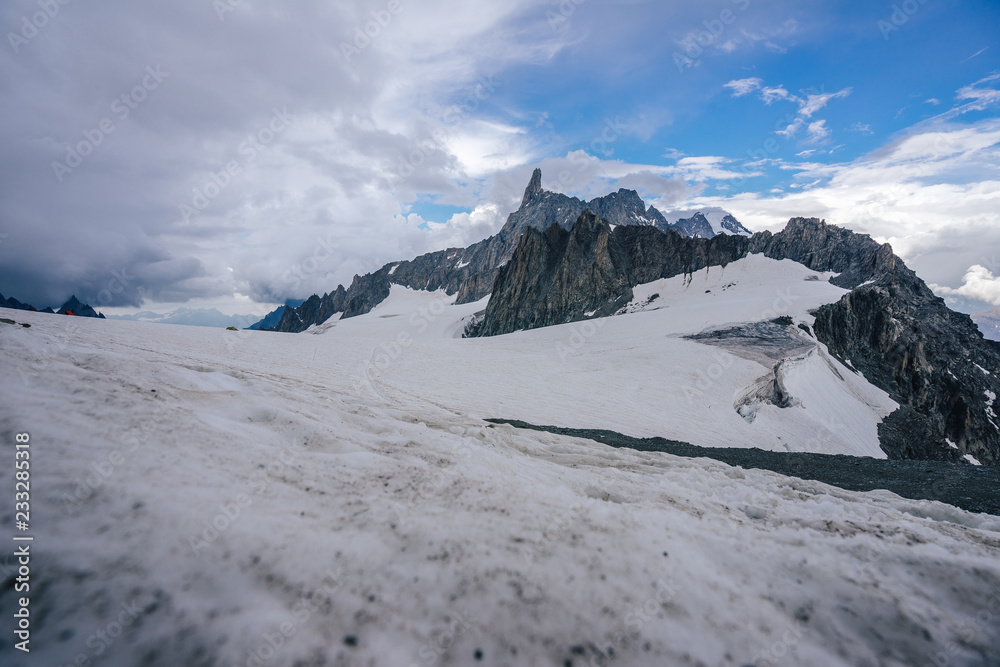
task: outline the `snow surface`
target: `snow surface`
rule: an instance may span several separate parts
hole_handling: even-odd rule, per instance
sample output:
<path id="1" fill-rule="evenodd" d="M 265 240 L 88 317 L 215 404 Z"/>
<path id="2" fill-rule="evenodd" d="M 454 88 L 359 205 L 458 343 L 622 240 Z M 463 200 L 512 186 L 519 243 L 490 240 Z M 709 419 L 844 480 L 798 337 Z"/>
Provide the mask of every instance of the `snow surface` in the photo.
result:
<path id="1" fill-rule="evenodd" d="M 664 282 L 658 310 L 487 339 L 462 340 L 462 324 L 486 303 L 453 305 L 453 297 L 393 287 L 390 299 L 365 316 L 333 321 L 315 336 L 83 319 L 4 310 L 1 314 L 33 327 L 0 326 L 0 437 L 12 461 L 14 433 L 31 432 L 33 652 L 13 652 L 7 632 L 0 650 L 3 665 L 65 665 L 83 657 L 96 665 L 564 665 L 874 665 L 997 664 L 1000 635 L 1000 519 L 882 492 L 859 493 L 713 461 L 611 448 L 591 441 L 484 424 L 486 415 L 617 429 L 719 443 L 738 432 L 758 443 L 800 432 L 804 425 L 845 409 L 812 405 L 813 383 L 832 382 L 831 360 L 817 347 L 787 379 L 804 404 L 746 424 L 733 410 L 734 392 L 760 375 L 763 365 L 678 335 L 722 323 L 700 304 L 711 299 L 728 322 L 771 316 L 773 280 L 800 270 L 751 258 L 744 265 L 696 275 L 691 284 Z M 812 305 L 838 296 L 831 285 L 803 279 L 794 284 L 788 313 L 800 319 Z M 730 365 L 702 400 L 688 403 L 679 388 L 713 357 Z M 859 401 L 853 373 L 841 366 L 840 401 Z M 14 608 L 10 582 L 0 592 L 3 610 Z M 13 522 L 12 503 L 4 503 L 6 526 Z"/>
<path id="2" fill-rule="evenodd" d="M 758 255 L 721 267 L 638 286 L 628 315 L 521 332 L 490 339 L 457 340 L 470 316 L 486 307 L 486 300 L 453 307 L 454 298 L 393 285 L 389 298 L 367 315 L 340 321 L 324 335 L 336 338 L 338 345 L 372 350 L 357 370 L 374 396 L 411 395 L 482 418 L 499 417 L 577 428 L 606 428 L 639 437 L 662 436 L 704 446 L 757 447 L 774 451 L 804 451 L 885 457 L 877 442 L 879 420 L 899 407 L 886 394 L 829 356 L 825 348 L 802 332 L 802 340 L 815 351 L 788 366 L 786 386 L 800 404 L 790 408 L 761 405 L 750 424 L 735 409 L 736 398 L 771 370 L 774 360 L 764 364 L 682 336 L 708 329 L 787 316 L 812 325 L 811 309 L 839 299 L 846 291 L 827 282 L 831 274 L 818 274 L 790 260 L 776 261 Z"/>

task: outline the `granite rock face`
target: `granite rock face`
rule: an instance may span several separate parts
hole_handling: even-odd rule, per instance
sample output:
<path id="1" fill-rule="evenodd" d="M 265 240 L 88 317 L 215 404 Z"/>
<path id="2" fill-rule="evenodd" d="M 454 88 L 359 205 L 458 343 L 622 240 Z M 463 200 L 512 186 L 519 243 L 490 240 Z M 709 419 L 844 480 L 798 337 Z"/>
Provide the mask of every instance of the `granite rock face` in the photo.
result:
<path id="1" fill-rule="evenodd" d="M 525 190 L 520 207 L 509 215 L 507 221 L 497 234 L 466 248 L 452 248 L 422 255 L 412 260 L 391 263 L 370 274 L 355 277 L 351 285 L 322 296 L 315 295 L 297 308 L 286 308 L 274 331 L 300 332 L 327 319 L 334 313 L 341 312 L 344 318 L 367 313 L 389 294 L 390 285 L 395 284 L 421 290 L 443 290 L 450 295 L 455 294 L 457 303 L 469 303 L 483 298 L 491 293 L 498 271 L 512 256 L 522 236 L 528 229 L 545 230 L 553 225 L 569 230 L 587 208 L 610 224 L 619 227 L 673 228 L 655 207 L 647 207 L 636 191 L 626 189 L 587 201 L 542 189 L 541 171 L 536 168 Z M 342 289 L 346 295 L 339 296 Z"/>
<path id="2" fill-rule="evenodd" d="M 523 329 L 538 328 L 554 321 L 573 321 L 599 315 L 609 315 L 631 299 L 629 261 L 620 244 L 612 242 L 610 225 L 588 210 L 584 212 L 569 231 L 555 224 L 543 232 L 530 228 L 524 234 L 510 262 L 500 269 L 485 316 L 474 335 L 487 336 Z"/>
<path id="3" fill-rule="evenodd" d="M 657 279 L 692 273 L 708 266 L 723 266 L 756 252 L 777 260 L 790 259 L 817 271 L 839 273 L 831 282 L 851 291 L 835 303 L 817 309 L 814 335 L 836 357 L 892 396 L 902 406 L 880 424 L 879 435 L 883 450 L 892 458 L 959 460 L 968 455 L 986 465 L 1000 465 L 1000 421 L 996 399 L 1000 392 L 1000 344 L 985 339 L 969 316 L 952 311 L 884 244 L 815 219 L 795 218 L 779 233 L 693 238 L 647 226 L 612 227 L 586 212 L 570 232 L 556 227 L 526 233 L 510 262 L 499 273 L 485 314 L 468 335 L 485 336 L 576 321 L 611 313 L 631 298 L 631 287 Z"/>
<path id="4" fill-rule="evenodd" d="M 856 368 L 868 381 L 888 392 L 902 406 L 879 425 L 881 447 L 893 458 L 956 460 L 967 454 L 986 465 L 1000 465 L 1000 426 L 995 399 L 1000 393 L 1000 343 L 985 339 L 969 316 L 953 311 L 897 259 L 893 264 L 878 266 L 872 282 L 855 288 L 836 303 L 823 306 L 816 312 L 816 337 L 828 346 L 832 354 Z"/>

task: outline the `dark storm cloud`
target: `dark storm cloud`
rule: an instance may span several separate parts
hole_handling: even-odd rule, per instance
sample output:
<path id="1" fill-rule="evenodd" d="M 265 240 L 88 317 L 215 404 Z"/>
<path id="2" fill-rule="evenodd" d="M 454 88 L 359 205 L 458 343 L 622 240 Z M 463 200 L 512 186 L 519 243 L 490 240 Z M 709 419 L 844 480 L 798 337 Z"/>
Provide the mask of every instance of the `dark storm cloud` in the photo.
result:
<path id="1" fill-rule="evenodd" d="M 7 235 L 0 246 L 0 284 L 20 298 L 41 304 L 58 303 L 72 292 L 103 305 L 138 305 L 141 294 L 182 298 L 232 293 L 218 267 L 204 267 L 198 239 L 225 246 L 240 230 L 235 221 L 205 215 L 192 226 L 180 225 L 179 207 L 226 165 L 219 158 L 247 161 L 238 151 L 245 140 L 266 128 L 276 108 L 304 114 L 336 108 L 341 113 L 364 113 L 379 79 L 378 71 L 363 69 L 365 85 L 346 73 L 334 39 L 346 21 L 334 4 L 317 3 L 278 8 L 238 7 L 220 19 L 210 2 L 172 3 L 168 5 L 115 2 L 66 4 L 36 32 L 23 28 L 23 19 L 41 11 L 36 3 L 12 2 L 0 9 L 0 25 L 32 38 L 0 51 L 4 156 L 0 162 L 0 229 Z M 124 268 L 135 280 L 111 293 L 104 285 Z M 220 212 L 235 205 L 240 194 L 234 187 L 213 203 Z M 176 236 L 175 243 L 162 243 L 166 233 Z"/>

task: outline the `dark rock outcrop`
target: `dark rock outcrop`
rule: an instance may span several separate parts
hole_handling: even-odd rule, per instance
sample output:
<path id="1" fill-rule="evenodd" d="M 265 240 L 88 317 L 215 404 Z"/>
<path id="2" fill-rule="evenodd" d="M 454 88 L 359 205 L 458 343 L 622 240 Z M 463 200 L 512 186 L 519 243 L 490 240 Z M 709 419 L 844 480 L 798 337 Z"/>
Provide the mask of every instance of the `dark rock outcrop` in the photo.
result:
<path id="1" fill-rule="evenodd" d="M 882 422 L 879 431 L 881 446 L 890 457 L 953 460 L 969 454 L 984 464 L 1000 465 L 1000 421 L 996 399 L 1000 392 L 1000 344 L 984 339 L 969 316 L 951 311 L 892 251 L 889 245 L 815 219 L 795 218 L 779 233 L 762 232 L 751 237 L 719 236 L 709 239 L 684 237 L 654 228 L 631 226 L 612 228 L 588 212 L 578 220 L 579 232 L 551 228 L 544 233 L 527 232 L 509 264 L 499 272 L 485 316 L 468 335 L 486 336 L 602 316 L 631 298 L 631 287 L 657 279 L 690 273 L 711 266 L 723 266 L 755 252 L 777 260 L 790 259 L 817 271 L 838 273 L 831 282 L 852 292 L 816 311 L 815 335 L 835 356 L 889 394 L 902 407 Z"/>
<path id="2" fill-rule="evenodd" d="M 280 306 L 263 317 L 263 318 L 247 327 L 248 330 L 260 330 L 267 331 L 271 330 L 278 325 L 284 312 L 287 307 L 297 307 L 303 304 L 305 300 L 288 300 L 284 305 Z"/>
<path id="3" fill-rule="evenodd" d="M 831 353 L 860 371 L 870 382 L 887 392 L 902 406 L 879 425 L 881 447 L 893 458 L 956 460 L 967 453 L 986 465 L 1000 465 L 1000 419 L 996 414 L 995 396 L 1000 395 L 1000 344 L 984 339 L 969 316 L 952 311 L 897 259 L 897 266 L 881 267 L 873 282 L 855 288 L 838 302 L 822 306 L 816 313 L 816 337 L 828 346 Z"/>
<path id="4" fill-rule="evenodd" d="M 342 285 L 332 292 L 325 294 L 321 297 L 314 295 L 297 307 L 288 306 L 284 308 L 278 323 L 272 330 L 294 332 L 303 331 L 313 324 L 324 322 L 337 312 L 343 312 L 346 299 L 346 294 Z"/>
<path id="5" fill-rule="evenodd" d="M 535 328 L 556 320 L 571 321 L 593 316 L 610 315 L 631 298 L 627 257 L 619 244 L 611 242 L 611 228 L 587 209 L 569 232 L 555 224 L 543 232 L 530 228 L 524 234 L 510 262 L 500 269 L 484 319 L 475 335 L 488 336 L 510 331 Z"/>

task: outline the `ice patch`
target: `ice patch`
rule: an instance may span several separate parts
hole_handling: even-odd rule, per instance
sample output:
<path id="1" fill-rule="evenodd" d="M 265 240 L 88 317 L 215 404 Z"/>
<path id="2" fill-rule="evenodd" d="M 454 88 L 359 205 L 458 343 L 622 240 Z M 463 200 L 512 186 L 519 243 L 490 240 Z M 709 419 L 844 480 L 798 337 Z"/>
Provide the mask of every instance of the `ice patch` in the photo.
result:
<path id="1" fill-rule="evenodd" d="M 996 430 L 1000 430 L 1000 426 L 997 425 L 996 420 L 997 416 L 993 408 L 994 403 L 996 399 L 996 394 L 990 390 L 985 390 L 985 395 L 987 399 L 986 412 L 989 420 Z"/>
<path id="2" fill-rule="evenodd" d="M 981 464 L 975 457 L 970 454 L 967 454 L 963 456 L 964 459 L 973 465 L 978 466 L 982 465 Z"/>

